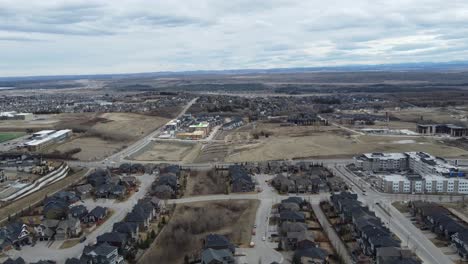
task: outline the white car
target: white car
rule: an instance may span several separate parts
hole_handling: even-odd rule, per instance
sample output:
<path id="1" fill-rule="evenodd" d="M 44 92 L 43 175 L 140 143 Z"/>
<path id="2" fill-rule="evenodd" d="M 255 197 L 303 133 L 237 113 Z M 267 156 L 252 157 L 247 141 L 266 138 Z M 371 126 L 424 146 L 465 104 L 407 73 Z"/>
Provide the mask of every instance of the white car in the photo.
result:
<path id="1" fill-rule="evenodd" d="M 264 235 L 262 238 L 262 241 L 266 241 L 266 237 Z"/>

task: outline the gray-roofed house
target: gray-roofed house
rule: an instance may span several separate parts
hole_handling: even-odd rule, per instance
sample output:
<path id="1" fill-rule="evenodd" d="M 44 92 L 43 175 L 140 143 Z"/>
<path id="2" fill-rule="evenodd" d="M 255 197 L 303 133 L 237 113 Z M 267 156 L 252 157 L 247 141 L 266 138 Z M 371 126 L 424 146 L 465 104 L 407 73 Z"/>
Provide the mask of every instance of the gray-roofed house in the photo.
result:
<path id="1" fill-rule="evenodd" d="M 77 193 L 77 195 L 79 195 L 81 199 L 86 199 L 91 197 L 94 187 L 90 184 L 85 184 L 83 185 L 77 186 L 75 189 Z"/>
<path id="2" fill-rule="evenodd" d="M 115 232 L 107 232 L 97 237 L 97 243 L 99 244 L 106 243 L 119 249 L 123 249 L 127 246 L 128 240 L 128 238 L 127 234 L 123 233 Z"/>
<path id="3" fill-rule="evenodd" d="M 305 216 L 302 212 L 288 211 L 282 211 L 280 214 L 280 223 L 282 223 L 286 221 L 293 222 L 305 222 Z"/>
<path id="4" fill-rule="evenodd" d="M 88 223 L 96 223 L 100 222 L 106 217 L 108 212 L 107 208 L 99 206 L 96 207 L 88 213 L 88 214 L 84 219 L 85 222 Z"/>
<path id="5" fill-rule="evenodd" d="M 85 246 L 83 253 L 79 261 L 86 263 L 113 264 L 117 264 L 124 263 L 123 259 L 118 253 L 118 248 L 110 245 L 106 243 L 101 243 L 103 244 L 99 244 L 92 246 Z"/>
<path id="6" fill-rule="evenodd" d="M 208 249 L 203 250 L 201 256 L 201 264 L 232 264 L 236 263 L 234 258 L 232 254 L 229 250 L 225 249 L 218 249 L 218 250 L 210 248 L 206 248 Z"/>
<path id="7" fill-rule="evenodd" d="M 70 207 L 69 211 L 69 215 L 73 217 L 81 220 L 82 219 L 88 214 L 88 212 L 87 208 L 83 205 L 78 205 Z"/>
<path id="8" fill-rule="evenodd" d="M 55 231 L 60 221 L 61 220 L 51 219 L 43 219 L 41 223 L 36 228 L 35 226 L 35 231 L 37 236 L 40 241 L 46 241 L 51 240 L 54 236 L 55 235 Z"/>
<path id="9" fill-rule="evenodd" d="M 323 264 L 327 263 L 328 259 L 328 255 L 323 249 L 316 247 L 310 247 L 312 248 L 300 249 L 295 251 L 293 256 L 293 260 L 292 263 L 295 264 L 301 264 L 310 263 L 319 264 Z"/>
<path id="10" fill-rule="evenodd" d="M 170 199 L 174 197 L 175 193 L 174 189 L 167 185 L 157 185 L 159 186 L 154 186 L 152 192 L 154 195 L 160 199 Z"/>
<path id="11" fill-rule="evenodd" d="M 130 238 L 133 241 L 137 241 L 139 237 L 138 238 L 139 229 L 139 225 L 135 223 L 127 222 L 117 222 L 119 223 L 114 223 L 112 232 L 117 232 L 127 234 L 129 239 Z"/>
<path id="12" fill-rule="evenodd" d="M 26 264 L 26 263 L 23 258 L 19 257 L 13 260 L 12 258 L 9 258 L 2 263 L 4 264 Z"/>
<path id="13" fill-rule="evenodd" d="M 235 249 L 234 245 L 225 237 L 226 236 L 215 234 L 210 234 L 206 236 L 204 243 L 204 249 L 208 249 L 209 248 L 217 250 L 224 249 L 229 250 L 233 255 L 235 251 Z"/>
<path id="14" fill-rule="evenodd" d="M 55 238 L 57 240 L 63 240 L 74 237 L 78 237 L 81 233 L 81 224 L 79 219 L 72 217 L 68 218 L 68 219 L 60 221 L 56 229 Z"/>
<path id="15" fill-rule="evenodd" d="M 239 165 L 233 165 L 229 167 L 229 174 L 231 186 L 231 192 L 251 192 L 255 190 L 255 184 L 252 179 L 252 178 L 245 168 Z"/>

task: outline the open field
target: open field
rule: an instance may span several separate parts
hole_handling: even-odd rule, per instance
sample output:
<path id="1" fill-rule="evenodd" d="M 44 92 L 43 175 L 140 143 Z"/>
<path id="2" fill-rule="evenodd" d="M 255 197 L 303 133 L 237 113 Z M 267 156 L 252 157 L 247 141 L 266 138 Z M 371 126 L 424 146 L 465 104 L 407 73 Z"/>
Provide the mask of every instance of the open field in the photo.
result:
<path id="1" fill-rule="evenodd" d="M 256 161 L 264 160 L 285 159 L 323 157 L 350 157 L 363 152 L 393 152 L 416 151 L 425 151 L 437 156 L 448 157 L 468 157 L 468 151 L 462 149 L 454 146 L 446 146 L 443 141 L 434 138 L 424 137 L 384 136 L 358 135 L 352 135 L 335 127 L 282 127 L 277 124 L 258 124 L 256 130 L 251 130 L 251 134 L 260 131 L 271 134 L 267 137 L 260 137 L 256 140 L 251 140 L 240 143 L 229 145 L 229 151 L 224 161 L 233 162 Z"/>
<path id="2" fill-rule="evenodd" d="M 224 193 L 227 189 L 226 178 L 222 173 L 217 172 L 214 170 L 210 170 L 208 171 L 191 171 L 187 179 L 187 184 L 185 194 L 185 196 L 207 195 L 212 194 L 220 194 Z"/>
<path id="3" fill-rule="evenodd" d="M 64 153 L 75 148 L 80 148 L 81 151 L 73 155 L 73 158 L 84 161 L 93 161 L 100 160 L 122 149 L 125 145 L 121 144 L 117 144 L 111 143 L 103 139 L 96 137 L 91 137 L 83 136 L 71 140 L 64 143 L 52 149 Z"/>
<path id="4" fill-rule="evenodd" d="M 148 134 L 166 123 L 168 119 L 158 117 L 127 113 L 108 113 L 96 116 L 71 115 L 59 125 L 65 128 L 70 127 L 77 131 L 81 132 L 79 136 L 49 150 L 51 152 L 55 150 L 62 152 L 66 152 L 79 147 L 82 150 L 72 157 L 86 161 L 99 160 L 116 152 L 129 145 L 140 138 Z M 89 117 L 84 119 L 83 117 Z"/>
<path id="5" fill-rule="evenodd" d="M 1 132 L 0 135 L 0 143 L 3 142 L 11 140 L 22 136 L 26 134 L 25 133 L 19 132 Z"/>
<path id="6" fill-rule="evenodd" d="M 134 154 L 131 158 L 138 161 L 152 161 L 156 160 L 160 161 L 183 162 L 191 162 L 197 155 L 202 145 L 194 142 L 187 142 L 175 141 L 161 140 L 159 141 L 154 141 L 144 148 L 138 152 Z"/>
<path id="7" fill-rule="evenodd" d="M 202 240 L 209 234 L 214 233 L 226 235 L 235 245 L 246 246 L 250 242 L 251 236 L 251 229 L 254 224 L 255 216 L 259 201 L 255 200 L 234 200 L 230 201 L 201 202 L 178 205 L 169 222 L 163 229 L 156 240 L 143 256 L 139 262 L 143 264 L 150 263 L 166 263 L 183 264 L 185 256 L 199 255 L 202 246 Z"/>
<path id="8" fill-rule="evenodd" d="M 394 116 L 400 119 L 400 121 L 411 122 L 418 123 L 421 119 L 423 120 L 430 121 L 438 123 L 456 123 L 454 124 L 463 123 L 468 124 L 468 120 L 465 118 L 468 116 L 468 112 L 460 107 L 460 109 L 456 108 L 412 108 L 410 109 L 406 109 L 399 111 L 390 111 L 389 113 Z"/>

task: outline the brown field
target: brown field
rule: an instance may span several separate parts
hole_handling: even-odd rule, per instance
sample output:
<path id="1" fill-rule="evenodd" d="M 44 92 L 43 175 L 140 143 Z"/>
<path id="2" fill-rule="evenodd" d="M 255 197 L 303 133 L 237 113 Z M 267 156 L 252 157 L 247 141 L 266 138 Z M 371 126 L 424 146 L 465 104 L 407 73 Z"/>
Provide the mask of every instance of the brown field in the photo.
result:
<path id="1" fill-rule="evenodd" d="M 187 184 L 185 194 L 186 197 L 200 195 L 219 194 L 223 194 L 227 189 L 226 180 L 226 176 L 219 173 L 214 170 L 207 171 L 191 171 L 187 179 Z"/>
<path id="2" fill-rule="evenodd" d="M 201 202 L 177 205 L 174 213 L 168 224 L 164 228 L 150 248 L 145 253 L 138 263 L 174 263 L 172 264 L 184 263 L 184 256 L 189 256 L 198 255 L 202 247 L 202 241 L 207 234 L 214 233 L 226 235 L 235 245 L 246 246 L 250 242 L 251 236 L 251 229 L 254 223 L 256 213 L 259 201 L 255 200 L 237 200 L 233 201 L 223 201 Z"/>
<path id="3" fill-rule="evenodd" d="M 164 118 L 130 113 L 107 113 L 100 115 L 69 115 L 66 119 L 62 119 L 60 126 L 64 128 L 69 127 L 82 132 L 80 136 L 48 150 L 50 152 L 57 150 L 61 152 L 66 152 L 75 148 L 80 148 L 81 152 L 76 153 L 73 157 L 78 159 L 87 161 L 94 160 L 99 160 L 116 152 L 129 145 L 140 138 L 148 134 L 166 123 L 169 120 Z"/>
<path id="4" fill-rule="evenodd" d="M 467 124 L 467 119 L 463 120 L 463 116 L 467 117 L 468 113 L 465 109 L 445 108 L 414 108 L 410 109 L 406 109 L 399 111 L 390 111 L 390 114 L 400 119 L 400 121 L 409 122 L 413 122 L 415 123 L 420 121 L 422 116 L 422 120 L 430 121 L 428 120 L 438 123 L 459 123 L 461 122 Z"/>
<path id="5" fill-rule="evenodd" d="M 169 141 L 161 140 L 159 141 L 155 141 L 150 144 L 140 151 L 131 157 L 133 160 L 142 161 L 152 161 L 156 160 L 159 161 L 182 162 L 191 162 L 198 154 L 200 150 L 202 144 L 187 142 Z"/>
<path id="6" fill-rule="evenodd" d="M 117 152 L 122 149 L 125 145 L 121 144 L 111 143 L 103 139 L 96 137 L 87 137 L 83 136 L 71 140 L 52 149 L 59 151 L 63 153 L 75 148 L 80 148 L 81 151 L 73 155 L 73 159 L 74 158 L 84 161 L 93 161 L 100 160 Z"/>
<path id="7" fill-rule="evenodd" d="M 261 137 L 257 140 L 252 140 L 240 142 L 231 145 L 224 161 L 233 162 L 256 161 L 266 160 L 304 158 L 311 157 L 350 157 L 363 152 L 392 152 L 415 151 L 425 151 L 437 156 L 448 157 L 468 157 L 468 152 L 455 146 L 448 146 L 442 141 L 433 138 L 423 137 L 383 136 L 357 135 L 349 135 L 349 133 L 332 126 L 322 127 L 281 127 L 277 124 L 258 124 L 255 132 L 264 131 L 271 133 L 270 137 Z"/>

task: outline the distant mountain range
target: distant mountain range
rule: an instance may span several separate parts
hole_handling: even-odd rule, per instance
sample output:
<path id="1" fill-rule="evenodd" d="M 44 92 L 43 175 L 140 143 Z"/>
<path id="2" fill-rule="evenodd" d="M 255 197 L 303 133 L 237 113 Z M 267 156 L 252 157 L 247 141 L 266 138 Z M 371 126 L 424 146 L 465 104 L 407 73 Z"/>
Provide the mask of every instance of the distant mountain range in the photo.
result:
<path id="1" fill-rule="evenodd" d="M 386 71 L 390 72 L 409 71 L 429 72 L 440 71 L 444 72 L 463 71 L 468 71 L 468 61 L 454 61 L 452 62 L 446 62 L 436 63 L 428 62 L 410 63 L 390 64 L 368 65 L 354 65 L 342 66 L 320 67 L 286 68 L 256 69 L 213 70 L 185 71 L 177 72 L 165 71 L 157 72 L 118 74 L 73 75 L 41 76 L 9 77 L 0 77 L 0 81 L 6 82 L 25 81 L 55 81 L 66 80 L 89 79 L 109 79 L 132 78 L 146 78 L 169 77 L 185 76 L 206 75 L 235 75 L 258 74 L 279 74 L 296 73 L 319 72 L 347 72 Z"/>

